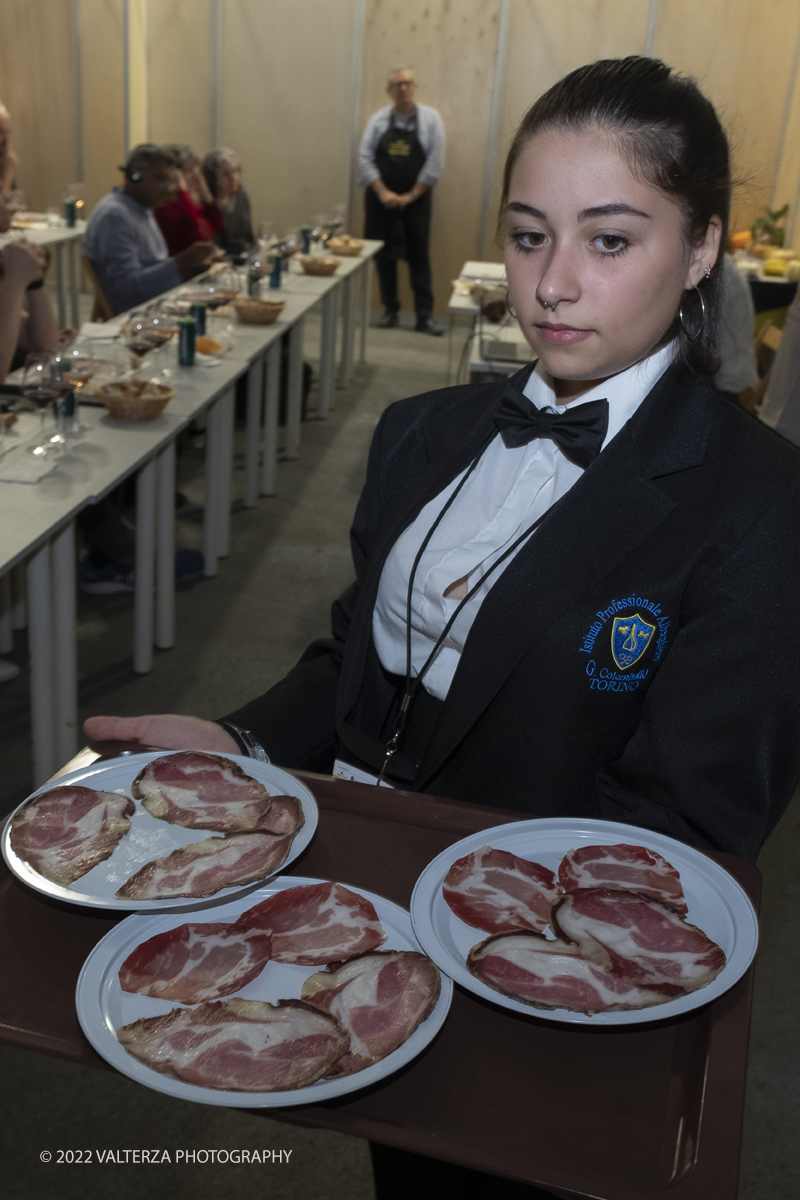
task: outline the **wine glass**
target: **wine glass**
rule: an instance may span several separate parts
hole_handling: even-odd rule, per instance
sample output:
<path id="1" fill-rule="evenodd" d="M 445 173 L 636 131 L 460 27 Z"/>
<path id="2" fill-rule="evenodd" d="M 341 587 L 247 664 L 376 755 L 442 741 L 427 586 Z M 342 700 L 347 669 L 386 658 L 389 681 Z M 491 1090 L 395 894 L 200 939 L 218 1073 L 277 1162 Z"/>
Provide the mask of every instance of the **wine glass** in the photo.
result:
<path id="1" fill-rule="evenodd" d="M 22 387 L 23 396 L 34 403 L 40 415 L 39 441 L 29 452 L 38 457 L 44 457 L 57 452 L 60 447 L 59 442 L 47 438 L 45 430 L 45 418 L 47 410 L 62 395 L 62 386 L 52 379 L 50 365 L 53 352 L 38 352 L 27 355 L 25 363 Z"/>
<path id="2" fill-rule="evenodd" d="M 90 347 L 73 342 L 60 350 L 51 360 L 50 366 L 51 378 L 54 384 L 60 388 L 61 395 L 55 406 L 59 434 L 61 438 L 60 444 L 64 444 L 67 438 L 77 436 L 82 432 L 77 421 L 77 405 L 75 393 L 80 391 L 92 378 L 95 372 L 95 366 Z"/>

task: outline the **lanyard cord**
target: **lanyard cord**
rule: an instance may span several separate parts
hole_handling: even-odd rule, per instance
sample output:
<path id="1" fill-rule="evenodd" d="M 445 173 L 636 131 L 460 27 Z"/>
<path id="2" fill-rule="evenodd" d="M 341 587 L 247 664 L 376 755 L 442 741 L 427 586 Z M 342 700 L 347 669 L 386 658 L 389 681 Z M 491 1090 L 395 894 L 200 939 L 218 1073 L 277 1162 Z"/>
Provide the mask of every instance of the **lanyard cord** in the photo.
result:
<path id="1" fill-rule="evenodd" d="M 387 742 L 385 758 L 377 782 L 381 783 L 391 758 L 399 749 L 411 704 L 418 693 L 424 677 L 454 624 L 466 606 L 485 582 L 522 544 L 540 525 L 556 505 L 551 505 L 539 518 L 520 535 L 479 579 L 460 602 L 447 622 L 412 685 L 411 678 L 411 628 L 413 587 L 417 570 L 422 557 L 433 535 L 476 467 L 486 448 L 494 436 L 494 431 L 481 448 L 459 483 L 438 515 L 422 542 L 415 557 L 409 579 L 406 608 L 406 675 L 404 693 L 396 719 L 392 738 Z"/>

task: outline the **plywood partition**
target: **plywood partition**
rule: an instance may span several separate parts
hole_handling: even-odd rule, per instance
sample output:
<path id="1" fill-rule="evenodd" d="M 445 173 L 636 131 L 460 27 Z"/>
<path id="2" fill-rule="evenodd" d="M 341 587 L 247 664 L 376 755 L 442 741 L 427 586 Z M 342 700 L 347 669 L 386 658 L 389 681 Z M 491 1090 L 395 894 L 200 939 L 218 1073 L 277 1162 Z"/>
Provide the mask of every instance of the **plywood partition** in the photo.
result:
<path id="1" fill-rule="evenodd" d="M 148 0 L 148 84 L 149 138 L 158 143 L 189 143 L 201 157 L 210 147 L 211 136 L 210 121 L 212 98 L 211 64 L 212 8 L 211 0 L 194 0 L 188 5 L 185 0 Z"/>
<path id="2" fill-rule="evenodd" d="M 72 0 L 3 0 L 0 33 L 0 97 L 11 113 L 13 124 L 13 142 L 20 159 L 17 183 L 25 191 L 27 207 L 39 211 L 60 203 L 62 187 L 76 179 L 76 125 L 72 25 Z"/>
<path id="3" fill-rule="evenodd" d="M 34 209 L 60 203 L 62 188 L 77 177 L 81 150 L 88 211 L 119 180 L 126 139 L 188 142 L 201 154 L 215 141 L 233 146 L 240 154 L 256 220 L 282 229 L 295 226 L 351 197 L 351 228 L 357 233 L 363 224 L 363 192 L 351 185 L 356 146 L 369 115 L 385 103 L 387 74 L 396 65 L 413 64 L 419 83 L 418 99 L 442 112 L 448 135 L 447 164 L 434 197 L 432 252 L 437 312 L 444 311 L 451 281 L 464 261 L 479 254 L 482 208 L 493 231 L 503 154 L 525 109 L 561 75 L 588 61 L 648 51 L 694 76 L 717 106 L 732 137 L 735 171 L 744 181 L 735 200 L 734 224 L 749 225 L 765 203 L 793 205 L 788 227 L 800 239 L 800 0 L 574 0 L 556 5 L 550 0 L 183 0 L 4 0 L 0 48 L 0 96 L 11 109 L 21 161 L 18 180 Z M 490 258 L 501 253 L 490 237 Z"/>
<path id="4" fill-rule="evenodd" d="M 497 213 L 502 167 L 509 145 L 524 114 L 537 98 L 568 72 L 597 59 L 644 53 L 649 9 L 648 0 L 572 0 L 571 4 L 554 6 L 539 0 L 511 0 L 511 5 L 499 119 L 496 160 L 492 169 L 493 181 L 490 208 L 491 218 Z M 487 250 L 487 258 L 499 261 L 502 257 L 502 247 L 494 240 Z"/>
<path id="5" fill-rule="evenodd" d="M 84 177 L 86 188 L 86 208 L 89 213 L 97 201 L 123 179 L 118 169 L 124 158 L 123 45 L 123 0 L 79 0 L 79 28 L 81 51 L 81 105 Z"/>
<path id="6" fill-rule="evenodd" d="M 362 68 L 360 133 L 372 112 L 390 102 L 386 94 L 387 75 L 394 67 L 413 64 L 418 82 L 417 101 L 434 107 L 442 114 L 447 134 L 447 164 L 434 195 L 431 247 L 436 312 L 444 312 L 452 279 L 458 276 L 464 261 L 476 255 L 491 98 L 498 43 L 500 0 L 461 0 L 431 4 L 430 0 L 407 0 L 402 4 L 371 0 L 367 7 Z M 359 194 L 355 229 L 363 229 L 363 197 Z M 401 293 L 404 309 L 414 309 L 406 286 Z M 405 282 L 407 272 L 401 267 L 401 281 Z"/>
<path id="7" fill-rule="evenodd" d="M 277 229 L 295 227 L 347 200 L 351 148 L 350 141 L 354 56 L 355 0 L 292 0 L 292 4 L 266 3 L 262 0 L 227 0 L 223 9 L 223 33 L 218 127 L 221 144 L 232 146 L 242 159 L 244 184 L 252 201 L 254 224 L 269 222 Z"/>
<path id="8" fill-rule="evenodd" d="M 149 140 L 149 91 L 148 87 L 149 59 L 148 48 L 149 0 L 127 0 L 124 11 L 128 26 L 127 35 L 127 50 L 128 56 L 127 75 L 128 97 L 126 141 L 126 151 L 133 146 Z"/>
<path id="9" fill-rule="evenodd" d="M 718 109 L 732 140 L 734 172 L 743 182 L 734 195 L 733 227 L 748 227 L 763 205 L 772 203 L 776 179 L 780 177 L 781 139 L 787 103 L 791 101 L 796 44 L 800 27 L 800 4 L 795 0 L 770 0 L 768 6 L 757 0 L 687 0 L 660 0 L 653 53 L 673 66 L 692 74 Z M 793 161 L 787 176 L 797 179 L 797 144 L 785 146 Z M 779 205 L 796 199 L 790 185 L 774 197 Z"/>

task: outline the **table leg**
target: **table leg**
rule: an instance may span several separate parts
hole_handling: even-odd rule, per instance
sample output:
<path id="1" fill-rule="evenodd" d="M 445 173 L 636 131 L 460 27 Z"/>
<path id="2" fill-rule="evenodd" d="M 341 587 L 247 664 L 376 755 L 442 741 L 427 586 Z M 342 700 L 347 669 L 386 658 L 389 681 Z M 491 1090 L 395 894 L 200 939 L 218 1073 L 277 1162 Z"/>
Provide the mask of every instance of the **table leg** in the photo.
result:
<path id="1" fill-rule="evenodd" d="M 138 472 L 136 487 L 136 541 L 135 564 L 133 670 L 138 674 L 147 674 L 152 669 L 155 567 L 155 531 L 157 464 L 154 458 Z"/>
<path id="2" fill-rule="evenodd" d="M 303 338 L 303 321 L 301 317 L 292 328 L 289 337 L 288 404 L 285 457 L 290 460 L 299 457 L 302 409 L 303 362 L 302 358 Z"/>
<path id="3" fill-rule="evenodd" d="M 362 301 L 360 337 L 360 349 L 359 362 L 366 362 L 366 346 L 367 332 L 370 322 L 373 285 L 373 259 L 369 258 L 365 263 L 361 272 L 363 292 Z"/>
<path id="4" fill-rule="evenodd" d="M 54 644 L 54 745 L 57 755 L 57 765 L 68 762 L 78 750 L 77 648 L 76 639 L 76 558 L 74 522 L 70 522 L 52 541 L 53 632 Z"/>
<path id="5" fill-rule="evenodd" d="M 267 353 L 266 362 L 266 392 L 261 483 L 261 494 L 268 496 L 274 495 L 276 490 L 277 440 L 279 409 L 280 385 L 281 341 L 276 341 Z"/>
<path id="6" fill-rule="evenodd" d="M 18 631 L 26 629 L 28 623 L 26 597 L 26 571 L 24 565 L 19 565 L 11 570 L 11 622 L 13 630 Z"/>
<path id="7" fill-rule="evenodd" d="M 70 302 L 70 316 L 71 324 L 74 329 L 80 329 L 80 323 L 78 293 L 78 276 L 76 259 L 78 240 L 73 238 L 68 244 L 67 252 L 68 256 L 68 271 Z"/>
<path id="8" fill-rule="evenodd" d="M 231 487 L 235 408 L 235 391 L 232 387 L 220 401 L 221 417 L 219 492 L 219 502 L 217 516 L 217 557 L 229 557 L 230 548 Z"/>
<path id="9" fill-rule="evenodd" d="M 351 368 L 354 318 L 353 289 L 352 285 L 353 279 L 352 274 L 344 280 L 342 286 L 342 328 L 339 388 L 346 388 L 349 384 Z"/>
<path id="10" fill-rule="evenodd" d="M 6 574 L 0 581 L 0 653 L 8 653 L 12 651 L 14 642 L 12 620 L 11 585 L 10 574 Z"/>
<path id="11" fill-rule="evenodd" d="M 329 413 L 333 397 L 335 362 L 336 318 L 336 288 L 329 291 L 322 299 L 322 321 L 320 349 L 318 417 L 325 420 Z"/>
<path id="12" fill-rule="evenodd" d="M 218 523 L 221 423 L 221 399 L 211 405 L 207 413 L 206 442 L 206 477 L 204 523 L 204 576 L 209 577 L 216 577 L 218 569 Z"/>
<path id="13" fill-rule="evenodd" d="M 60 764 L 56 761 L 53 722 L 53 644 L 50 544 L 46 543 L 29 560 L 27 566 L 27 580 L 30 626 L 29 637 L 31 716 L 33 751 L 33 772 L 34 786 L 39 786 L 51 776 Z"/>
<path id="14" fill-rule="evenodd" d="M 246 437 L 245 446 L 245 483 L 244 506 L 251 509 L 256 507 L 258 494 L 258 474 L 264 378 L 264 360 L 263 355 L 252 364 L 248 372 L 247 387 Z"/>
<path id="15" fill-rule="evenodd" d="M 66 309 L 64 287 L 63 254 L 63 243 L 59 242 L 55 244 L 55 255 L 56 277 L 57 298 L 58 320 L 59 328 L 64 328 L 66 325 Z"/>
<path id="16" fill-rule="evenodd" d="M 160 649 L 171 649 L 175 641 L 175 574 L 174 559 L 175 443 L 171 442 L 159 455 L 157 461 L 156 561 L 156 623 L 155 644 Z"/>

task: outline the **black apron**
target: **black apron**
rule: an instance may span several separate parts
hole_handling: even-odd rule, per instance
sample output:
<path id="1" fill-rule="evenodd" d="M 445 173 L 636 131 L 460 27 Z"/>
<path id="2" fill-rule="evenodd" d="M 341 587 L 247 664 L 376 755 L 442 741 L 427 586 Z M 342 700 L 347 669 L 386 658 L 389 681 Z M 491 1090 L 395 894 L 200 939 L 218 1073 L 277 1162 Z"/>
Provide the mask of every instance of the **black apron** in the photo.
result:
<path id="1" fill-rule="evenodd" d="M 416 111 L 410 128 L 402 129 L 395 125 L 395 111 L 391 112 L 389 126 L 379 141 L 374 156 L 374 161 L 383 182 L 390 190 L 400 195 L 410 192 L 414 186 L 426 159 L 426 154 L 418 138 Z M 406 258 L 405 232 L 402 216 L 404 210 L 384 207 L 371 185 L 365 191 L 365 238 L 384 241 L 384 247 L 376 256 L 377 262 Z M 430 203 L 430 193 L 426 194 L 407 207 L 419 205 L 427 198 L 426 209 Z"/>

